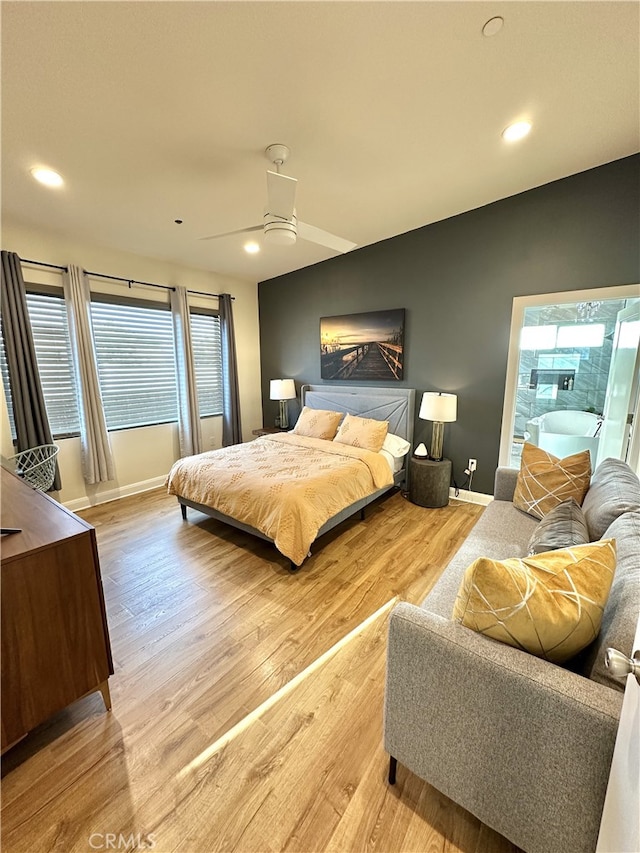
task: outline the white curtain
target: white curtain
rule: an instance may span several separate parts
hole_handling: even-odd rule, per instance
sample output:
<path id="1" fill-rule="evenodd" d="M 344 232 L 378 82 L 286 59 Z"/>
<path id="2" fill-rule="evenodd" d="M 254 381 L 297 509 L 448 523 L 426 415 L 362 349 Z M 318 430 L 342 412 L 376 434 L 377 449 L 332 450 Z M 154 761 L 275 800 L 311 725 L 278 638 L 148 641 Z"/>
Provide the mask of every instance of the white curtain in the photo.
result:
<path id="1" fill-rule="evenodd" d="M 84 269 L 69 264 L 68 271 L 64 277 L 64 290 L 68 316 L 71 346 L 78 391 L 82 467 L 84 478 L 88 485 L 115 479 L 115 470 L 99 385 L 90 309 L 90 290 Z"/>
<path id="2" fill-rule="evenodd" d="M 185 288 L 177 287 L 171 293 L 171 306 L 173 321 L 176 373 L 178 397 L 178 420 L 180 453 L 181 457 L 202 453 L 202 439 L 198 404 L 187 292 Z"/>

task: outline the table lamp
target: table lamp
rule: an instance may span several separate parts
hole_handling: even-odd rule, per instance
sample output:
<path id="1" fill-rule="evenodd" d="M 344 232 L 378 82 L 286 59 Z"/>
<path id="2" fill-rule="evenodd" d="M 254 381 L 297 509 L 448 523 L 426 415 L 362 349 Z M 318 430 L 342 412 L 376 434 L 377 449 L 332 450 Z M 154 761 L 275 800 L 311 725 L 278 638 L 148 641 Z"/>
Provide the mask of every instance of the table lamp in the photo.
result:
<path id="1" fill-rule="evenodd" d="M 288 416 L 288 400 L 296 398 L 295 384 L 293 379 L 276 379 L 270 381 L 270 400 L 279 400 L 280 410 L 280 427 L 285 430 L 289 425 Z"/>
<path id="2" fill-rule="evenodd" d="M 456 421 L 457 414 L 457 395 L 439 392 L 424 392 L 419 413 L 419 417 L 433 422 L 431 447 L 430 454 L 431 459 L 438 461 L 442 460 L 444 428 L 444 423 Z"/>

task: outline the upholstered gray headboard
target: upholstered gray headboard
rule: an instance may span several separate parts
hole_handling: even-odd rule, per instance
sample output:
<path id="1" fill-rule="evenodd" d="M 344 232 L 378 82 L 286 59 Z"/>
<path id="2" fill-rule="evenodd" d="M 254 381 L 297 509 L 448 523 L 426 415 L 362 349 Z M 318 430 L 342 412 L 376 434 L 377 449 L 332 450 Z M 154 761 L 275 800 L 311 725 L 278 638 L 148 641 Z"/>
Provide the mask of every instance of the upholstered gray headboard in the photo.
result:
<path id="1" fill-rule="evenodd" d="M 415 389 L 400 388 L 320 385 L 303 385 L 301 389 L 301 404 L 310 408 L 340 411 L 363 417 L 389 421 L 389 432 L 400 436 L 413 443 L 414 410 L 415 402 Z"/>

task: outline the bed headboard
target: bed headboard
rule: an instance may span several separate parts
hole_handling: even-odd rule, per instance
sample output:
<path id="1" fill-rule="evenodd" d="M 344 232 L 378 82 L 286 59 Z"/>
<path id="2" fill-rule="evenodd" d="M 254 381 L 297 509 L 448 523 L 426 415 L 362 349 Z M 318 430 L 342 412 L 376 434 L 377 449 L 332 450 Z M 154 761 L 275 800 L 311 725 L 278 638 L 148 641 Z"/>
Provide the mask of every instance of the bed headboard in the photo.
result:
<path id="1" fill-rule="evenodd" d="M 340 411 L 362 417 L 389 421 L 389 432 L 401 436 L 413 444 L 414 411 L 415 403 L 415 389 L 400 388 L 317 385 L 303 385 L 301 389 L 301 404 L 310 408 Z"/>

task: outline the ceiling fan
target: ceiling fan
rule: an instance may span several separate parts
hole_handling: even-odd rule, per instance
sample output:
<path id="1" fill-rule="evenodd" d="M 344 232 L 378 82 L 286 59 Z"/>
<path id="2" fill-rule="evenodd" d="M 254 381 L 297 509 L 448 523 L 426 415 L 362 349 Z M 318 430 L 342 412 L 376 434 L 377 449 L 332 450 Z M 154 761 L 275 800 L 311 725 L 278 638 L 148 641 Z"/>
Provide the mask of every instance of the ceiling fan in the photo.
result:
<path id="1" fill-rule="evenodd" d="M 290 150 L 287 146 L 280 144 L 272 144 L 265 149 L 265 156 L 276 166 L 276 171 L 267 170 L 267 202 L 262 224 L 202 238 L 204 240 L 216 239 L 236 234 L 262 231 L 266 242 L 281 245 L 295 245 L 298 236 L 303 239 L 345 254 L 358 244 L 339 237 L 321 229 L 298 220 L 295 209 L 295 199 L 297 179 L 280 173 L 280 169 L 289 158 Z"/>

